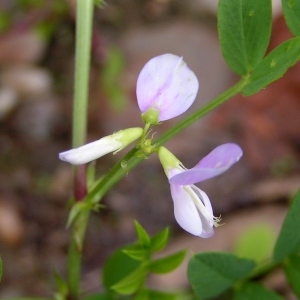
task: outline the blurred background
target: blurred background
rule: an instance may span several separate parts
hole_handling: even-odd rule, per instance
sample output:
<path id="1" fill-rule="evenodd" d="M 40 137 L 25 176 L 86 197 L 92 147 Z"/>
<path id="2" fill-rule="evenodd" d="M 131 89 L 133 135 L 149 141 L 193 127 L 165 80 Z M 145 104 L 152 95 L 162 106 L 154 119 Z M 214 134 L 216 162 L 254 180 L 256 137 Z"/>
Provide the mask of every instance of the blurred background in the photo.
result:
<path id="1" fill-rule="evenodd" d="M 68 232 L 65 227 L 68 213 L 66 206 L 72 193 L 72 167 L 58 160 L 58 153 L 71 147 L 71 130 L 74 66 L 75 24 L 75 0 L 0 0 L 0 252 L 4 265 L 3 277 L 0 287 L 0 298 L 27 296 L 51 296 L 54 288 L 53 275 L 55 271 L 64 274 L 68 244 Z M 249 236 L 265 244 L 261 253 L 256 244 L 257 259 L 263 259 L 269 255 L 289 205 L 289 200 L 300 184 L 300 66 L 298 62 L 285 76 L 256 95 L 247 98 L 238 96 L 205 117 L 167 143 L 167 147 L 189 168 L 220 143 L 233 142 L 240 144 L 244 151 L 243 159 L 225 174 L 198 185 L 210 196 L 216 217 L 221 214 L 225 225 L 217 229 L 214 237 L 208 240 L 196 238 L 183 231 L 175 222 L 169 186 L 162 169 L 155 155 L 130 172 L 104 199 L 105 208 L 91 217 L 85 245 L 82 288 L 86 293 L 99 291 L 99 269 L 108 255 L 118 247 L 135 240 L 133 220 L 137 219 L 151 235 L 170 225 L 171 237 L 166 253 L 187 247 L 189 254 L 201 251 L 233 251 L 243 255 L 244 247 L 242 236 Z M 200 89 L 196 100 L 191 109 L 182 116 L 164 123 L 157 128 L 157 136 L 187 115 L 205 104 L 238 80 L 223 61 L 218 39 L 216 14 L 217 0 L 108 0 L 102 9 L 95 8 L 92 50 L 89 109 L 88 141 L 96 140 L 117 130 L 142 125 L 135 95 L 136 79 L 143 65 L 152 57 L 165 53 L 172 53 L 183 57 L 200 81 Z M 150 278 L 149 284 L 164 289 L 187 287 L 186 263 L 171 275 Z M 291 36 L 282 16 L 279 1 L 274 1 L 274 21 L 270 50 Z M 294 299 L 280 272 L 275 272 L 265 280 L 266 285 L 285 295 L 286 299 Z M 97 160 L 97 172 L 103 175 L 124 152 L 109 156 Z"/>

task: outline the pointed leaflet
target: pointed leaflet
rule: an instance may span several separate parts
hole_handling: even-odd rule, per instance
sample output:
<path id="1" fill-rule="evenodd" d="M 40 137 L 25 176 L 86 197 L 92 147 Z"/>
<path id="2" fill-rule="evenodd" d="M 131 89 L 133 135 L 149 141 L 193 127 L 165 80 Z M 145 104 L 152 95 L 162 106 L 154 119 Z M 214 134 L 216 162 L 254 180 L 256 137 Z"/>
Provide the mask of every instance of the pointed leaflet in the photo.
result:
<path id="1" fill-rule="evenodd" d="M 150 238 L 148 234 L 145 230 L 139 223 L 139 222 L 135 220 L 134 223 L 139 242 L 142 247 L 147 248 L 149 247 L 151 242 Z"/>
<path id="2" fill-rule="evenodd" d="M 188 267 L 188 278 L 196 296 L 202 299 L 208 299 L 221 294 L 234 285 L 237 281 L 247 277 L 254 268 L 256 264 L 252 261 L 247 259 L 241 259 L 234 255 L 227 253 L 212 252 L 208 253 L 204 252 L 195 255 L 190 261 Z"/>
<path id="3" fill-rule="evenodd" d="M 281 0 L 283 9 L 284 16 L 287 24 L 291 32 L 296 36 L 300 36 L 300 0 Z"/>
<path id="4" fill-rule="evenodd" d="M 262 60 L 268 46 L 271 32 L 272 19 L 271 0 L 220 0 L 218 10 L 218 24 L 219 36 L 223 55 L 227 63 L 231 69 L 240 75 L 245 75 L 254 69 L 257 64 Z"/>
<path id="5" fill-rule="evenodd" d="M 284 300 L 283 298 L 274 292 L 257 283 L 247 283 L 245 284 L 240 286 L 238 290 L 236 291 L 234 295 L 233 300 L 280 300 Z"/>
<path id="6" fill-rule="evenodd" d="M 267 86 L 267 85 L 283 76 L 286 71 L 297 62 L 300 58 L 300 37 L 296 37 L 288 40 L 277 47 L 262 60 L 257 66 L 253 72 L 248 79 L 248 83 L 242 91 L 243 95 L 250 95 L 255 93 Z"/>
<path id="7" fill-rule="evenodd" d="M 284 259 L 291 254 L 296 252 L 300 250 L 300 237 L 299 232 L 297 229 L 298 224 L 300 224 L 300 188 L 294 198 L 290 209 L 286 217 L 282 226 L 281 231 L 277 240 L 274 251 L 273 256 L 274 260 L 278 262 L 282 261 Z"/>
<path id="8" fill-rule="evenodd" d="M 171 272 L 179 266 L 185 258 L 186 252 L 187 251 L 183 250 L 175 253 L 166 257 L 152 261 L 150 262 L 149 266 L 149 270 L 153 273 L 162 274 Z"/>
<path id="9" fill-rule="evenodd" d="M 295 254 L 288 257 L 284 262 L 284 268 L 286 276 L 287 279 L 295 294 L 299 299 L 300 297 L 300 284 L 299 286 L 300 278 L 300 258 L 299 254 Z"/>
<path id="10" fill-rule="evenodd" d="M 167 244 L 169 235 L 169 230 L 170 229 L 166 228 L 165 229 L 161 231 L 152 237 L 151 238 L 151 244 L 150 248 L 151 252 L 156 252 L 161 250 L 164 249 Z"/>
<path id="11" fill-rule="evenodd" d="M 122 251 L 124 249 L 119 249 L 108 258 L 105 263 L 102 273 L 102 280 L 104 287 L 108 290 L 115 284 L 120 281 L 131 273 L 139 267 L 140 263 L 140 262 L 131 258 Z"/>

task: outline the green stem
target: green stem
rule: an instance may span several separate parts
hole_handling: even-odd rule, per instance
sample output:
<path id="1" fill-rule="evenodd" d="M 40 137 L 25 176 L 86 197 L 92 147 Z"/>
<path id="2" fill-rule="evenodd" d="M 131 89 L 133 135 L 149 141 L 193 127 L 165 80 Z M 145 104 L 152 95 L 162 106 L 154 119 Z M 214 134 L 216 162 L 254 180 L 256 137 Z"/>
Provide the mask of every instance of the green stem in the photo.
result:
<path id="1" fill-rule="evenodd" d="M 81 146 L 85 141 L 86 136 L 87 120 L 88 95 L 91 49 L 92 25 L 94 1 L 92 0 L 77 0 L 76 21 L 76 37 L 75 60 L 74 97 L 73 110 L 73 127 L 72 144 L 73 148 Z"/>
<path id="2" fill-rule="evenodd" d="M 99 202 L 106 193 L 115 184 L 129 172 L 132 169 L 143 160 L 143 158 L 135 156 L 139 150 L 135 148 L 126 154 L 107 174 L 94 188 L 87 197 L 87 200 L 95 203 L 95 201 Z M 183 130 L 220 105 L 240 92 L 247 83 L 247 78 L 243 78 L 240 81 L 207 104 L 177 124 L 172 128 L 155 141 L 158 145 L 162 145 L 169 140 L 174 136 Z M 126 169 L 122 168 L 122 163 L 124 160 L 126 163 Z"/>
<path id="3" fill-rule="evenodd" d="M 73 126 L 72 141 L 73 149 L 84 144 L 86 138 L 87 118 L 88 96 L 90 62 L 91 52 L 92 26 L 93 18 L 94 0 L 77 0 L 76 5 L 76 38 L 75 61 L 75 82 L 74 91 L 73 114 Z M 67 270 L 67 280 L 69 295 L 69 299 L 78 299 L 79 295 L 79 290 L 81 267 L 81 250 L 78 246 L 78 242 L 76 239 L 76 230 L 78 224 L 74 224 L 69 248 Z M 75 167 L 74 170 L 75 185 L 74 194 L 75 199 L 79 201 L 86 195 L 86 182 L 85 169 L 81 167 Z"/>

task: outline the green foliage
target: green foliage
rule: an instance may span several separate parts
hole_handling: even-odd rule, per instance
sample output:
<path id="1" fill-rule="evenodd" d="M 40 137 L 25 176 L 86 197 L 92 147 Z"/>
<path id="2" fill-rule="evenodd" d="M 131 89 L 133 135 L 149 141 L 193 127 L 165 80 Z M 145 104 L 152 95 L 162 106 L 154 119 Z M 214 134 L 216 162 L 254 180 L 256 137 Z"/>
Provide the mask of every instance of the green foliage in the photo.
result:
<path id="1" fill-rule="evenodd" d="M 251 72 L 262 59 L 266 51 L 270 39 L 272 19 L 271 0 L 220 0 L 218 10 L 218 24 L 219 36 L 223 55 L 227 63 L 231 69 L 240 75 L 245 75 Z"/>
<path id="2" fill-rule="evenodd" d="M 150 238 L 148 234 L 142 226 L 136 221 L 134 221 L 135 228 L 137 233 L 139 244 L 144 248 L 148 248 L 150 246 L 151 242 Z"/>
<path id="3" fill-rule="evenodd" d="M 145 285 L 147 276 L 150 273 L 156 273 L 161 274 L 171 272 L 181 264 L 185 256 L 186 252 L 184 251 L 180 251 L 165 257 L 158 259 L 152 259 L 152 255 L 156 252 L 164 248 L 168 239 L 168 229 L 165 229 L 152 237 L 150 237 L 143 227 L 135 220 L 135 226 L 138 238 L 138 242 L 126 246 L 119 249 L 109 257 L 104 266 L 102 274 L 103 285 L 109 295 L 130 295 L 135 294 L 135 299 L 171 299 L 175 299 L 175 295 L 171 294 L 147 289 Z"/>
<path id="4" fill-rule="evenodd" d="M 108 290 L 118 282 L 124 278 L 129 274 L 130 274 L 136 269 L 137 269 L 140 264 L 137 260 L 133 259 L 124 253 L 122 249 L 119 249 L 109 257 L 105 263 L 102 273 L 102 280 L 104 287 Z"/>
<path id="5" fill-rule="evenodd" d="M 233 300 L 283 300 L 283 298 L 274 292 L 265 288 L 265 287 L 259 284 L 255 283 L 245 283 L 247 284 L 243 284 L 239 289 L 238 288 L 234 295 Z"/>
<path id="6" fill-rule="evenodd" d="M 125 65 L 125 60 L 123 54 L 117 48 L 111 48 L 108 52 L 105 64 L 101 74 L 101 86 L 107 96 L 108 96 L 110 103 L 114 109 L 118 110 L 122 110 L 125 106 L 126 102 L 125 92 L 121 83 L 121 75 L 123 74 Z"/>
<path id="7" fill-rule="evenodd" d="M 159 274 L 168 273 L 172 271 L 178 267 L 183 261 L 185 257 L 186 253 L 185 249 L 184 251 L 180 251 L 164 258 L 159 259 L 152 261 L 149 265 L 149 269 L 151 272 Z"/>
<path id="8" fill-rule="evenodd" d="M 299 254 L 291 254 L 284 262 L 284 268 L 286 276 L 287 279 L 295 294 L 299 299 L 300 297 L 300 284 L 299 286 L 300 280 L 300 258 Z"/>
<path id="9" fill-rule="evenodd" d="M 242 92 L 245 95 L 249 95 L 253 94 L 257 92 L 272 82 L 278 79 L 284 75 L 284 73 L 300 59 L 300 37 L 296 37 L 288 40 L 277 47 L 270 53 L 258 64 L 249 78 L 248 83 L 245 87 Z"/>
<path id="10" fill-rule="evenodd" d="M 274 244 L 275 244 L 275 234 L 273 229 L 269 225 L 265 224 L 258 224 L 251 227 L 244 231 L 242 236 L 237 240 L 234 247 L 234 251 L 239 257 L 251 259 L 257 262 L 261 262 L 267 259 L 271 256 Z"/>
<path id="11" fill-rule="evenodd" d="M 300 36 L 300 1 L 298 0 L 281 0 L 283 9 L 284 16 L 287 24 L 292 33 L 296 36 Z"/>
<path id="12" fill-rule="evenodd" d="M 219 295 L 232 287 L 239 280 L 246 278 L 253 270 L 256 264 L 252 261 L 247 259 L 242 259 L 232 254 L 227 253 L 209 252 L 196 254 L 189 262 L 188 269 L 188 279 L 196 295 L 202 299 L 209 299 L 212 297 Z"/>
<path id="13" fill-rule="evenodd" d="M 298 252 L 300 249 L 300 235 L 297 229 L 300 223 L 300 188 L 294 198 L 290 209 L 284 221 L 281 231 L 277 240 L 273 254 L 274 261 L 280 262 L 291 254 Z"/>

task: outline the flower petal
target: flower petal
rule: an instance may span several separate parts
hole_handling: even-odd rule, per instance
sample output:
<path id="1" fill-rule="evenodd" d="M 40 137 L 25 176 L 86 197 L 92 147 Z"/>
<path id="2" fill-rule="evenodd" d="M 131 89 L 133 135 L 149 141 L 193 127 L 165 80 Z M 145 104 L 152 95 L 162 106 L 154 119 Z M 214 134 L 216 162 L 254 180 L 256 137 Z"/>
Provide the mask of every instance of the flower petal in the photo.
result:
<path id="1" fill-rule="evenodd" d="M 194 73 L 190 70 L 182 59 L 182 58 L 172 54 L 165 54 L 153 58 L 145 64 L 138 77 L 136 90 L 138 103 L 140 109 L 144 114 L 148 109 L 153 108 L 159 111 L 159 121 L 167 120 L 177 116 L 183 113 L 191 106 L 195 99 L 199 85 L 198 81 Z"/>
<path id="2" fill-rule="evenodd" d="M 174 204 L 174 210 L 175 218 L 178 223 L 183 229 L 192 234 L 198 236 L 202 235 L 202 223 L 197 209 L 193 201 L 187 192 L 183 188 L 182 186 L 171 185 L 171 192 Z"/>
<path id="3" fill-rule="evenodd" d="M 112 139 L 108 137 L 105 137 L 101 139 L 87 144 L 80 147 L 63 152 L 59 153 L 59 159 L 70 163 L 74 165 L 79 165 L 87 163 L 100 157 L 106 154 L 111 152 L 116 151 L 121 147 L 122 147 L 122 143 L 118 141 Z"/>
<path id="4" fill-rule="evenodd" d="M 209 238 L 214 235 L 214 232 L 213 223 L 209 220 L 202 214 L 200 210 L 199 211 L 199 215 L 202 223 L 202 227 L 203 229 L 201 235 L 200 233 L 200 237 L 205 238 Z M 206 193 L 197 187 L 193 185 L 191 187 L 193 191 L 194 191 L 199 198 L 199 202 L 201 200 L 207 212 L 208 213 L 213 217 L 213 212 L 212 208 L 211 203 Z"/>
<path id="5" fill-rule="evenodd" d="M 194 168 L 184 171 L 179 174 L 174 175 L 174 176 L 168 180 L 172 184 L 183 185 L 187 185 L 197 183 L 216 176 L 226 171 L 235 163 L 240 159 L 243 153 L 241 148 L 237 145 L 232 143 L 228 143 L 217 147 L 199 162 Z"/>

